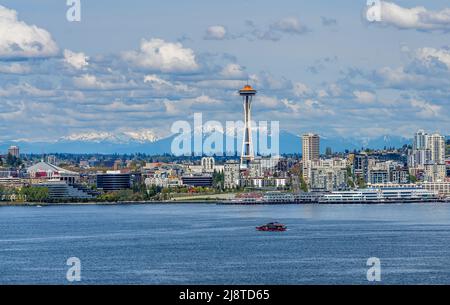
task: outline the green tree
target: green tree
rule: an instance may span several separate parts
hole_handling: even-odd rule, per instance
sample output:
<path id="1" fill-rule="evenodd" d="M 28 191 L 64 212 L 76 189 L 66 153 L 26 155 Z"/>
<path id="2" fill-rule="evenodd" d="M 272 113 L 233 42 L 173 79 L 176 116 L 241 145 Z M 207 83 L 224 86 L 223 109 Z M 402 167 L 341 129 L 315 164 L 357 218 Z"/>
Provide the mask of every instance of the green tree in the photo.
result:
<path id="1" fill-rule="evenodd" d="M 49 192 L 48 188 L 39 186 L 25 186 L 20 190 L 20 194 L 26 201 L 33 202 L 44 202 L 44 201 L 49 199 Z"/>
<path id="2" fill-rule="evenodd" d="M 6 164 L 11 167 L 19 167 L 22 163 L 22 162 L 19 157 L 18 159 L 17 157 L 12 155 L 9 152 L 6 158 Z"/>
<path id="3" fill-rule="evenodd" d="M 308 188 L 307 184 L 304 179 L 303 176 L 304 175 L 300 175 L 299 177 L 300 181 L 300 189 L 304 192 L 308 192 Z"/>
<path id="4" fill-rule="evenodd" d="M 222 190 L 224 186 L 224 173 L 222 172 L 218 172 L 215 170 L 214 169 L 213 178 L 213 187 L 216 189 Z"/>
<path id="5" fill-rule="evenodd" d="M 367 186 L 367 185 L 363 177 L 359 176 L 357 178 L 357 182 L 358 188 L 366 188 Z"/>

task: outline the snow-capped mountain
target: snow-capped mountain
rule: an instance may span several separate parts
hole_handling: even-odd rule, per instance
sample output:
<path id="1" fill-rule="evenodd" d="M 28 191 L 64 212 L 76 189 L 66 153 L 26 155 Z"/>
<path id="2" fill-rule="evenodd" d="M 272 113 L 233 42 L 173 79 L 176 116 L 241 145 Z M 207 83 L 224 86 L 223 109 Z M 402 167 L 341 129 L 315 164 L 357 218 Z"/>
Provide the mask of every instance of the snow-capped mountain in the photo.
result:
<path id="1" fill-rule="evenodd" d="M 125 144 L 130 142 L 147 143 L 152 143 L 158 141 L 160 138 L 151 130 L 144 130 L 130 131 L 124 131 L 112 133 L 113 132 L 91 132 L 71 134 L 71 135 L 60 138 L 60 141 L 69 141 L 92 142 L 96 143 L 105 142 L 109 142 L 119 144 Z"/>
<path id="2" fill-rule="evenodd" d="M 33 142 L 24 140 L 20 141 L 0 142 L 0 153 L 6 151 L 10 145 L 18 145 L 23 153 L 96 153 L 111 154 L 115 153 L 122 154 L 138 153 L 155 154 L 170 154 L 172 142 L 177 135 L 171 135 L 167 137 L 158 136 L 151 130 L 139 130 L 133 131 L 128 130 L 117 132 L 93 132 L 73 134 L 52 142 Z M 366 148 L 381 149 L 385 147 L 400 147 L 406 144 L 410 144 L 412 140 L 401 137 L 391 136 L 381 136 L 376 138 L 366 139 L 345 138 L 337 137 L 321 137 L 320 148 L 323 154 L 328 146 L 335 152 L 351 151 Z M 280 153 L 301 153 L 302 149 L 301 136 L 285 131 L 280 131 L 279 139 Z M 226 129 L 223 136 L 225 141 L 226 136 L 232 135 L 234 131 Z M 207 137 L 212 130 L 203 130 L 203 138 Z M 238 142 L 236 146 L 239 154 L 241 144 Z M 200 132 L 197 130 L 192 132 L 192 141 L 195 133 Z"/>

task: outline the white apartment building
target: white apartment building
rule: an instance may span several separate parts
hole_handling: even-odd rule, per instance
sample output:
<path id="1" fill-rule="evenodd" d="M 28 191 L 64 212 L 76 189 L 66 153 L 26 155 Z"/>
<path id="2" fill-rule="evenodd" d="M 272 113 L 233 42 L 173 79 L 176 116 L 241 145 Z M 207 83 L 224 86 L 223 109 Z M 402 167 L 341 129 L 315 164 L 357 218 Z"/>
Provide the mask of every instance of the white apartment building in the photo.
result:
<path id="1" fill-rule="evenodd" d="M 239 187 L 240 181 L 240 163 L 236 161 L 227 161 L 224 165 L 224 170 L 223 168 L 224 176 L 224 188 L 229 189 L 231 189 Z"/>

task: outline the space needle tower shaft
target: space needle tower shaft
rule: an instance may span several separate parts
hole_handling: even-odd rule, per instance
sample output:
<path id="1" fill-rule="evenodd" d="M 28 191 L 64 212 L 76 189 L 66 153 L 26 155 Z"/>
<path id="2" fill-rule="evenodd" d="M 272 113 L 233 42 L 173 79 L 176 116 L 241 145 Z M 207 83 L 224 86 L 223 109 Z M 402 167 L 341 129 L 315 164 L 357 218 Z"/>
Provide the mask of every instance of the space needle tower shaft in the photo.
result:
<path id="1" fill-rule="evenodd" d="M 240 168 L 249 168 L 250 162 L 254 160 L 254 152 L 252 140 L 251 112 L 251 106 L 253 98 L 256 94 L 257 91 L 250 86 L 246 84 L 239 92 L 239 93 L 243 100 L 244 114 L 244 130 L 242 148 L 241 155 L 241 159 Z"/>

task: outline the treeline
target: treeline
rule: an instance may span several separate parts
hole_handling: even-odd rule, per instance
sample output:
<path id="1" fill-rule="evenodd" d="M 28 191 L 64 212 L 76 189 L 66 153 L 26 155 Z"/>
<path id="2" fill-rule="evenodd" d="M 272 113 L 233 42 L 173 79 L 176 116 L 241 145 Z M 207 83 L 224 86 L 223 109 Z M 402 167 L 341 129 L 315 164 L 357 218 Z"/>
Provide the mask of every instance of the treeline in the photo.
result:
<path id="1" fill-rule="evenodd" d="M 19 189 L 0 186 L 0 201 L 15 201 L 38 202 L 43 202 L 48 201 L 49 197 L 49 192 L 48 188 L 44 187 L 30 186 L 25 186 Z"/>

